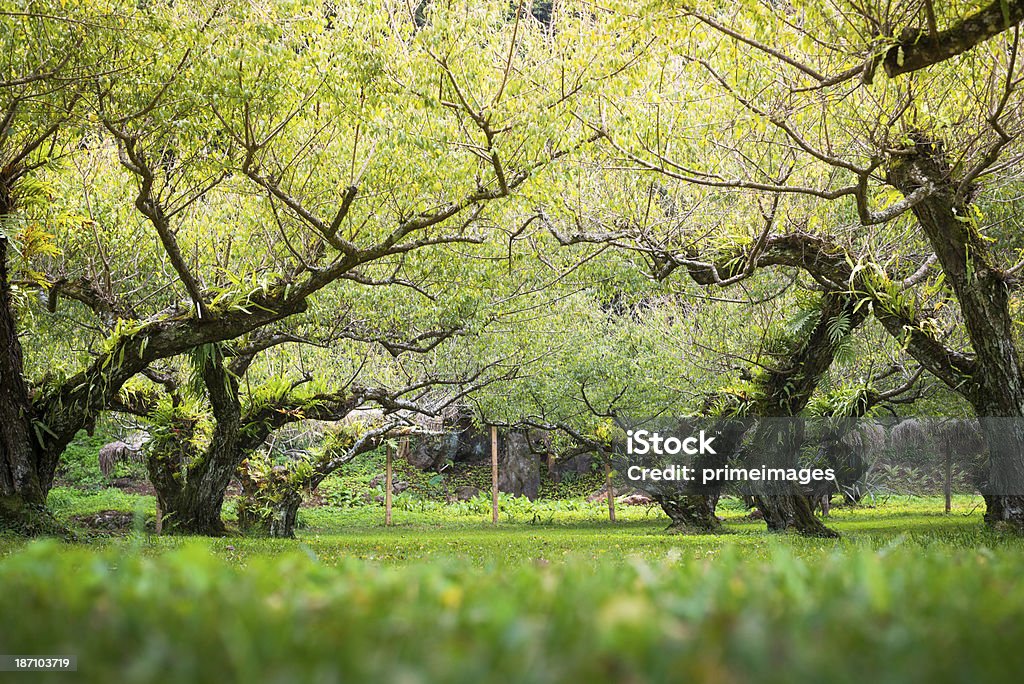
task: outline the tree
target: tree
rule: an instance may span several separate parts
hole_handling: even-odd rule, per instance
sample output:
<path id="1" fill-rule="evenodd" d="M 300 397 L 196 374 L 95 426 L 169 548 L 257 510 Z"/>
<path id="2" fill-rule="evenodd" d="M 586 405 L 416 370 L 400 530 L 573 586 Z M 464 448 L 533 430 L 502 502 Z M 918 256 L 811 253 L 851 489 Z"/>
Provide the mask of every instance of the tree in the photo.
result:
<path id="1" fill-rule="evenodd" d="M 319 294 L 339 283 L 370 287 L 405 284 L 401 269 L 418 251 L 479 244 L 488 239 L 485 205 L 510 197 L 548 166 L 594 137 L 566 116 L 576 95 L 609 75 L 592 67 L 612 44 L 577 41 L 569 31 L 557 39 L 533 24 L 512 30 L 495 2 L 468 13 L 433 7 L 428 25 L 417 30 L 412 15 L 391 6 L 353 5 L 345 20 L 326 21 L 318 6 L 266 4 L 267 13 L 286 13 L 290 21 L 270 23 L 255 17 L 251 3 L 227 3 L 210 10 L 175 5 L 118 8 L 107 17 L 117 24 L 96 50 L 112 68 L 95 73 L 76 90 L 50 67 L 70 68 L 71 59 L 42 50 L 42 64 L 21 66 L 6 79 L 9 121 L 22 116 L 21 138 L 5 137 L 4 216 L 8 222 L 28 190 L 27 173 L 65 192 L 49 203 L 90 216 L 89 222 L 49 227 L 57 243 L 84 249 L 30 261 L 54 309 L 61 298 L 88 306 L 103 322 L 84 366 L 33 391 L 17 345 L 16 294 L 11 288 L 6 237 L 3 279 L 4 388 L 3 407 L 3 521 L 17 524 L 28 507 L 42 508 L 61 454 L 72 438 L 115 400 L 125 383 L 157 361 L 237 338 L 310 310 Z M 110 185 L 75 187 L 65 167 L 42 168 L 30 157 L 48 140 L 72 162 L 84 159 Z M 106 260 L 104 236 L 131 231 L 141 218 L 145 227 L 135 239 L 155 239 L 157 249 L 136 263 Z M 20 106 L 29 86 L 64 106 L 42 107 L 48 119 Z M 34 31 L 65 25 L 56 11 L 22 19 Z M 70 54 L 93 23 L 82 21 L 57 45 Z M 45 222 L 50 214 L 24 203 L 18 220 Z M 100 246 L 99 253 L 87 247 L 86 231 Z M 92 212 L 97 201 L 105 207 L 103 217 Z M 72 117 L 78 127 L 60 126 Z"/>
<path id="2" fill-rule="evenodd" d="M 256 454 L 273 434 L 285 426 L 306 421 L 340 422 L 354 412 L 376 406 L 387 413 L 432 410 L 421 401 L 431 390 L 450 387 L 449 403 L 494 380 L 483 367 L 461 376 L 446 377 L 427 373 L 396 388 L 365 386 L 371 379 L 385 380 L 389 375 L 371 346 L 349 366 L 340 373 L 323 358 L 298 355 L 307 370 L 288 377 L 296 355 L 265 363 L 263 372 L 252 378 L 249 372 L 258 357 L 268 351 L 311 344 L 311 340 L 287 333 L 259 335 L 236 347 L 221 344 L 199 347 L 190 354 L 191 381 L 183 381 L 180 372 L 150 370 L 147 376 L 163 390 L 138 387 L 124 393 L 111 408 L 142 418 L 150 428 L 152 439 L 147 446 L 147 469 L 168 528 L 185 534 L 220 535 L 226 531 L 220 515 L 227 488 L 246 462 L 256 463 Z M 342 457 L 334 453 L 315 465 L 314 472 L 302 472 L 304 488 L 313 490 L 323 478 L 358 454 L 376 447 L 380 439 L 399 421 L 358 442 L 360 448 Z M 428 335 L 429 342 L 418 345 L 391 340 L 384 342 L 405 347 L 402 351 L 428 354 L 451 337 L 447 334 Z M 323 349 L 326 354 L 347 356 L 350 352 L 337 341 Z M 424 362 L 441 369 L 443 359 L 434 355 Z M 298 506 L 298 485 L 285 502 Z M 255 473 L 241 472 L 244 482 L 254 482 Z M 291 524 L 274 530 L 291 537 Z M 294 509 L 284 519 L 294 521 Z M 411 369 L 403 363 L 402 374 Z"/>
<path id="3" fill-rule="evenodd" d="M 292 412 L 293 420 L 333 420 L 336 424 L 323 435 L 318 445 L 289 459 L 286 463 L 274 463 L 269 449 L 249 452 L 238 471 L 242 489 L 238 505 L 240 526 L 243 531 L 275 537 L 293 537 L 299 508 L 304 494 L 311 495 L 326 478 L 359 456 L 379 448 L 388 441 L 428 433 L 416 419 L 438 417 L 447 409 L 494 382 L 510 377 L 508 373 L 492 375 L 494 368 L 479 370 L 461 378 L 426 377 L 404 387 L 392 388 L 353 388 L 350 393 L 364 398 L 381 408 L 366 412 L 367 403 L 359 403 L 358 408 L 343 414 L 304 410 Z"/>
<path id="4" fill-rule="evenodd" d="M 789 265 L 804 269 L 824 288 L 848 292 L 864 304 L 919 363 L 968 401 L 985 424 L 990 451 L 990 471 L 985 489 L 988 522 L 1024 523 L 1022 435 L 1017 422 L 997 419 L 1022 416 L 1021 371 L 1015 322 L 1015 236 L 999 228 L 1008 195 L 1017 182 L 1012 161 L 1019 153 L 1019 3 L 989 3 L 977 11 L 922 4 L 931 25 L 927 32 L 913 29 L 918 5 L 899 3 L 882 8 L 845 6 L 840 10 L 806 7 L 799 17 L 782 8 L 745 3 L 727 11 L 693 9 L 672 15 L 663 25 L 677 35 L 680 22 L 693 29 L 684 44 L 661 53 L 656 74 L 658 98 L 653 104 L 624 100 L 614 103 L 621 121 L 594 122 L 625 161 L 639 168 L 686 184 L 689 233 L 665 237 L 643 224 L 632 232 L 657 268 L 703 270 L 716 285 L 732 284 L 764 266 Z M 784 230 L 734 236 L 732 245 L 705 238 L 713 210 L 728 209 L 733 218 L 754 204 L 751 196 L 782 193 L 789 225 Z M 712 125 L 713 156 L 674 132 Z M 892 79 L 871 78 L 878 63 L 883 63 Z M 758 25 L 771 42 L 751 33 L 747 25 Z M 693 98 L 697 88 L 703 88 L 704 101 Z"/>
<path id="5" fill-rule="evenodd" d="M 866 307 L 858 307 L 855 299 L 847 295 L 830 293 L 822 296 L 806 333 L 777 341 L 774 366 L 754 370 L 749 395 L 743 396 L 725 394 L 711 399 L 708 414 L 724 419 L 723 443 L 715 463 L 698 463 L 697 467 L 720 467 L 735 458 L 746 436 L 761 459 L 772 467 L 790 468 L 799 465 L 792 460 L 799 451 L 791 446 L 779 450 L 774 443 L 778 438 L 788 442 L 792 436 L 778 434 L 794 425 L 770 420 L 736 425 L 730 429 L 729 418 L 773 418 L 798 416 L 804 410 L 840 351 L 848 342 L 848 337 L 866 320 L 868 313 Z M 809 536 L 833 537 L 838 535 L 815 518 L 810 496 L 796 484 L 787 482 L 759 487 L 754 496 L 755 504 L 762 513 L 770 531 L 794 529 Z M 660 496 L 662 505 L 678 528 L 713 532 L 720 527 L 709 499 L 719 493 L 722 485 L 712 485 L 711 491 L 679 491 Z"/>
<path id="6" fill-rule="evenodd" d="M 104 18 L 86 10 L 74 10 L 62 20 L 50 21 L 42 14 L 23 12 L 20 3 L 5 3 L 0 9 L 5 26 L 2 36 L 5 59 L 0 78 L 0 250 L 0 417 L 0 519 L 21 523 L 33 517 L 35 525 L 47 526 L 45 519 L 39 519 L 25 507 L 42 508 L 49 485 L 48 471 L 53 468 L 52 456 L 37 449 L 46 428 L 34 416 L 29 383 L 24 373 L 24 357 L 19 331 L 17 311 L 22 295 L 11 282 L 20 274 L 15 255 L 25 257 L 52 249 L 46 231 L 19 216 L 19 205 L 38 204 L 46 200 L 38 184 L 32 183 L 32 174 L 64 149 L 58 132 L 74 116 L 88 79 L 103 69 L 103 41 L 95 39 L 103 33 Z M 90 33 L 83 28 L 89 24 L 100 27 Z"/>

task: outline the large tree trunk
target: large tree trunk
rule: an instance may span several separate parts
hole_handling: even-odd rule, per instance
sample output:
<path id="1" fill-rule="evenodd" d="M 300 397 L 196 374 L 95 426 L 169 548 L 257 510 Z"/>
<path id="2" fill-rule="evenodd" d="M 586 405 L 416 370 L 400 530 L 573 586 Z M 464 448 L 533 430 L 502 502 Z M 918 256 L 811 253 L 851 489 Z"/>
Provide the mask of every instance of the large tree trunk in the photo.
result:
<path id="1" fill-rule="evenodd" d="M 986 494 L 983 497 L 986 503 L 986 511 L 983 518 L 987 524 L 994 527 L 999 527 L 1004 524 L 1018 529 L 1022 527 L 1021 521 L 1024 520 L 1024 496 Z"/>
<path id="2" fill-rule="evenodd" d="M 842 340 L 833 335 L 837 317 L 846 317 L 848 336 L 868 318 L 868 307 L 857 307 L 856 297 L 846 294 L 827 293 L 822 299 L 820 319 L 806 339 L 798 340 L 788 363 L 767 373 L 763 382 L 763 399 L 757 402 L 752 415 L 767 417 L 794 417 L 802 412 L 833 362 Z M 755 503 L 763 515 L 769 530 L 780 531 L 791 529 L 805 535 L 819 537 L 839 537 L 838 533 L 821 523 L 814 515 L 809 497 L 794 483 L 785 483 L 779 487 L 764 488 L 754 494 Z M 786 446 L 788 437 L 780 437 L 770 422 L 765 429 L 759 427 L 753 443 L 761 446 L 774 467 L 795 468 L 798 450 L 794 445 Z"/>
<path id="3" fill-rule="evenodd" d="M 163 464 L 156 465 L 150 460 L 149 471 L 163 515 L 165 529 L 177 533 L 210 536 L 222 536 L 226 531 L 221 515 L 225 494 L 236 466 L 232 464 L 218 463 L 212 465 L 206 471 L 209 475 L 191 477 L 181 484 L 173 480 L 173 472 Z M 207 460 L 208 456 L 204 455 L 202 459 Z"/>
<path id="4" fill-rule="evenodd" d="M 932 187 L 932 192 L 926 199 L 914 206 L 913 211 L 934 250 L 947 282 L 955 293 L 975 356 L 972 372 L 959 390 L 972 405 L 982 424 L 990 455 L 988 480 L 982 490 L 988 508 L 985 518 L 990 523 L 1006 523 L 1024 529 L 1024 432 L 1020 420 L 1006 421 L 1024 417 L 1024 373 L 1015 344 L 1014 323 L 1009 307 L 1010 293 L 1004 274 L 993 264 L 988 243 L 975 225 L 969 199 L 957 194 L 955 179 L 941 146 L 920 135 L 912 153 L 901 156 L 889 168 L 888 181 L 906 196 L 923 187 Z"/>
<path id="5" fill-rule="evenodd" d="M 770 531 L 781 532 L 793 529 L 806 536 L 834 538 L 839 536 L 837 532 L 826 526 L 814 515 L 810 499 L 801 493 L 795 492 L 789 495 L 754 496 L 755 504 L 762 513 L 767 526 Z"/>
<path id="6" fill-rule="evenodd" d="M 312 463 L 312 470 L 301 477 L 291 468 L 281 465 L 265 468 L 266 464 L 254 465 L 254 460 L 246 459 L 238 470 L 243 492 L 238 501 L 239 526 L 244 533 L 263 536 L 293 538 L 299 509 L 305 492 L 312 493 L 331 474 L 357 456 L 379 447 L 387 434 L 385 430 L 365 434 L 333 455 L 324 455 L 319 461 Z M 319 418 L 338 420 L 349 412 L 355 405 L 351 399 L 340 401 L 333 407 L 321 404 L 314 411 Z M 250 448 L 246 453 L 253 453 Z"/>
<path id="7" fill-rule="evenodd" d="M 25 379 L 22 348 L 20 343 L 8 268 L 9 239 L 0 231 L 0 529 L 9 529 L 30 534 L 48 531 L 55 527 L 45 508 L 46 496 L 53 477 L 41 472 L 42 457 L 32 426 L 33 412 Z M 12 209 L 8 178 L 0 178 L 0 218 L 8 217 Z"/>
<path id="8" fill-rule="evenodd" d="M 220 516 L 224 495 L 234 469 L 229 463 L 211 462 L 210 448 L 198 455 L 190 444 L 194 436 L 195 422 L 186 417 L 175 420 L 171 428 L 173 436 L 151 450 L 147 459 L 147 468 L 163 514 L 165 528 L 171 532 L 212 536 L 222 535 L 226 531 Z"/>
<path id="9" fill-rule="evenodd" d="M 243 465 L 275 429 L 302 419 L 336 421 L 344 417 L 363 401 L 364 395 L 350 388 L 337 393 L 319 394 L 303 399 L 287 396 L 276 402 L 261 404 L 243 415 L 239 395 L 239 380 L 247 370 L 255 355 L 235 356 L 228 362 L 216 346 L 208 353 L 201 353 L 197 359 L 216 423 L 210 441 L 202 453 L 197 453 L 191 445 L 197 418 L 182 415 L 181 422 L 172 426 L 180 435 L 150 450 L 147 465 L 169 529 L 181 533 L 218 536 L 225 533 L 221 512 L 227 490 L 233 478 L 238 476 L 243 486 L 243 495 L 240 501 L 240 526 L 254 532 L 265 523 L 266 531 L 274 536 L 292 536 L 302 489 L 316 487 L 328 473 L 314 472 L 310 480 L 291 491 L 286 480 L 272 484 L 280 486 L 281 496 L 273 501 L 283 503 L 274 515 L 256 514 L 263 506 L 253 506 L 252 496 L 258 487 Z M 380 440 L 369 440 L 365 446 L 372 448 Z"/>
<path id="10" fill-rule="evenodd" d="M 653 497 L 669 517 L 671 521 L 669 529 L 674 532 L 706 534 L 720 532 L 722 525 L 715 512 L 718 497 L 706 495 L 687 495 L 675 497 L 660 495 Z"/>
<path id="11" fill-rule="evenodd" d="M 247 460 L 239 471 L 242 493 L 238 501 L 238 518 L 241 531 L 248 535 L 293 539 L 303 491 L 313 492 L 334 469 L 320 464 L 303 480 L 294 480 L 290 469 L 284 466 L 274 466 L 261 479 L 253 475 L 251 462 Z"/>
<path id="12" fill-rule="evenodd" d="M 0 236 L 0 451 L 3 457 L 0 463 L 0 492 L 5 496 L 17 495 L 31 502 L 44 503 L 44 495 L 35 466 L 36 460 L 31 433 L 31 411 L 27 386 L 24 379 L 22 350 L 18 336 L 6 261 L 8 244 L 7 238 Z"/>
<path id="13" fill-rule="evenodd" d="M 217 448 L 224 443 L 215 439 L 201 454 L 193 453 L 185 446 L 192 435 L 182 426 L 179 439 L 165 448 L 151 450 L 147 460 L 147 468 L 164 516 L 165 525 L 169 532 L 209 536 L 222 536 L 226 531 L 221 515 L 226 492 L 244 457 L 242 449 Z"/>
<path id="14" fill-rule="evenodd" d="M 290 482 L 288 469 L 283 466 L 273 466 L 263 479 L 253 474 L 251 462 L 247 459 L 239 470 L 239 477 L 241 484 L 241 493 L 237 505 L 239 527 L 243 534 L 255 536 L 264 536 L 280 538 L 293 538 L 298 509 L 302 500 L 300 491 Z"/>
<path id="15" fill-rule="evenodd" d="M 671 521 L 669 529 L 675 532 L 693 534 L 717 533 L 721 531 L 721 522 L 715 513 L 723 488 L 722 484 L 716 481 L 705 485 L 697 482 L 689 483 L 683 491 L 674 491 L 672 487 L 647 489 L 648 493 L 661 507 Z M 693 466 L 698 473 L 705 468 L 715 469 L 725 467 L 740 447 L 747 425 L 745 421 L 727 421 L 717 436 L 715 454 L 705 453 L 696 456 Z"/>
<path id="16" fill-rule="evenodd" d="M 246 534 L 279 538 L 294 538 L 298 511 L 302 501 L 301 494 L 295 491 L 281 492 L 280 499 L 265 506 L 256 505 L 256 500 L 245 497 L 240 499 L 238 512 L 240 530 Z"/>
<path id="17" fill-rule="evenodd" d="M 998 527 L 1008 526 L 1024 533 L 1024 474 L 1020 471 L 1024 460 L 1024 418 L 1011 419 L 986 417 L 979 420 L 989 453 L 988 479 L 982 484 L 981 489 L 986 505 L 985 522 L 991 526 Z"/>
<path id="18" fill-rule="evenodd" d="M 738 401 L 739 406 L 726 407 L 724 413 L 752 417 L 795 417 L 803 410 L 831 365 L 844 339 L 836 339 L 834 322 L 839 315 L 846 318 L 846 335 L 850 334 L 866 320 L 869 312 L 866 306 L 857 307 L 857 298 L 847 293 L 828 292 L 822 297 L 820 318 L 812 331 L 805 338 L 792 341 L 791 349 L 777 355 L 780 365 L 774 368 L 765 368 L 759 375 L 757 399 Z M 791 486 L 787 491 L 760 492 L 755 500 L 771 530 L 793 529 L 804 534 L 816 536 L 839 536 L 814 517 L 807 495 Z M 703 266 L 689 270 L 690 277 L 699 284 L 710 285 L 714 283 Z M 683 511 L 684 516 L 690 516 L 692 511 L 702 511 L 702 503 L 694 500 L 672 508 Z"/>
<path id="19" fill-rule="evenodd" d="M 773 482 L 757 482 L 754 488 L 754 503 L 761 512 L 769 531 L 782 532 L 793 530 L 806 536 L 832 538 L 840 535 L 826 526 L 815 516 L 811 498 L 801 489 L 799 484 L 789 481 Z M 799 468 L 797 460 L 804 437 L 803 425 L 794 420 L 766 418 L 757 423 L 751 441 L 750 451 L 757 456 L 753 465 L 763 463 L 772 468 Z M 828 321 L 823 316 L 823 323 Z"/>
<path id="20" fill-rule="evenodd" d="M 238 376 L 228 370 L 219 345 L 212 345 L 197 353 L 196 361 L 210 400 L 216 422 L 210 442 L 202 454 L 196 454 L 190 445 L 196 425 L 195 419 L 185 416 L 171 426 L 174 436 L 152 450 L 147 462 L 151 480 L 156 490 L 168 529 L 180 533 L 214 536 L 222 535 L 225 531 L 221 511 L 227 489 L 244 456 L 241 432 L 241 408 L 238 396 Z"/>

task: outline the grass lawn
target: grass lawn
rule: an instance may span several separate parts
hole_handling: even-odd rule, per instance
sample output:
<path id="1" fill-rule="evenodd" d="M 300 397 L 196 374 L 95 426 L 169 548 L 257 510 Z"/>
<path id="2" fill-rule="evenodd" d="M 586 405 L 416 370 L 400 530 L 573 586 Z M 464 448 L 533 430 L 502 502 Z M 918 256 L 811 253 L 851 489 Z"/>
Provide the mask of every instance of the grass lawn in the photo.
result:
<path id="1" fill-rule="evenodd" d="M 622 508 L 617 524 L 602 518 L 599 504 L 539 505 L 519 520 L 512 510 L 496 529 L 482 513 L 440 509 L 395 511 L 395 526 L 383 528 L 381 508 L 306 509 L 298 540 L 162 538 L 141 531 L 71 543 L 0 538 L 0 653 L 75 654 L 80 666 L 76 675 L 20 675 L 10 681 L 161 682 L 500 682 L 793 681 L 884 682 L 1011 681 L 1024 670 L 1024 541 L 983 529 L 977 498 L 961 497 L 947 516 L 939 498 L 891 499 L 873 508 L 835 509 L 830 522 L 844 535 L 837 541 L 768 534 L 736 504 L 723 505 L 727 534 L 683 537 L 665 532 L 666 520 L 657 510 Z M 144 511 L 153 501 L 102 492 L 86 497 L 58 493 L 54 507 L 63 518 L 122 505 Z"/>
<path id="2" fill-rule="evenodd" d="M 750 519 L 740 502 L 726 499 L 718 509 L 725 522 L 725 534 L 709 536 L 685 536 L 666 532 L 668 520 L 659 507 L 618 507 L 616 523 L 609 523 L 604 502 L 540 502 L 526 514 L 504 513 L 498 527 L 492 526 L 489 514 L 436 506 L 394 510 L 392 528 L 383 526 L 383 508 L 373 507 L 301 509 L 297 540 L 260 539 L 237 536 L 220 539 L 157 536 L 143 532 L 135 535 L 84 536 L 81 543 L 93 548 L 127 548 L 153 554 L 187 545 L 199 545 L 233 562 L 243 562 L 252 557 L 300 550 L 329 565 L 351 558 L 385 565 L 419 563 L 441 559 L 463 561 L 479 567 L 530 562 L 621 560 L 634 557 L 657 561 L 669 555 L 701 558 L 712 557 L 729 548 L 746 557 L 759 557 L 781 543 L 799 557 L 863 547 L 878 549 L 892 544 L 929 545 L 942 542 L 965 548 L 984 546 L 1017 549 L 1016 540 L 992 534 L 983 528 L 981 497 L 957 496 L 951 514 L 945 515 L 940 497 L 893 497 L 855 508 L 834 507 L 828 523 L 844 535 L 839 541 L 766 534 L 763 522 Z M 50 502 L 58 517 L 65 520 L 102 510 L 113 509 L 153 516 L 153 497 L 127 495 L 113 488 L 90 494 L 57 489 Z M 26 542 L 12 537 L 0 537 L 0 555 L 12 553 Z"/>

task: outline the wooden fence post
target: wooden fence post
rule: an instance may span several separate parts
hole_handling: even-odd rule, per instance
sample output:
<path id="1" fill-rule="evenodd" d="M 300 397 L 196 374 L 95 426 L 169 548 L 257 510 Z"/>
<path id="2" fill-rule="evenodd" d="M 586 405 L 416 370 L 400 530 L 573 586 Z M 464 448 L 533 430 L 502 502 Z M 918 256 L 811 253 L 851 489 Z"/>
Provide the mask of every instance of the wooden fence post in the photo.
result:
<path id="1" fill-rule="evenodd" d="M 609 518 L 611 522 L 616 522 L 615 505 L 615 496 L 612 478 L 612 471 L 610 461 L 606 460 L 605 461 L 606 487 Z"/>
<path id="2" fill-rule="evenodd" d="M 951 512 L 952 478 L 952 460 L 951 447 L 948 443 L 945 448 L 945 475 L 944 479 L 945 511 L 947 514 Z"/>
<path id="3" fill-rule="evenodd" d="M 386 462 L 385 485 L 385 525 L 389 527 L 392 523 L 392 448 L 390 443 L 386 443 Z"/>
<path id="4" fill-rule="evenodd" d="M 499 502 L 498 479 L 498 445 L 497 426 L 491 426 L 491 454 L 492 476 L 492 523 L 497 525 L 499 517 Z"/>

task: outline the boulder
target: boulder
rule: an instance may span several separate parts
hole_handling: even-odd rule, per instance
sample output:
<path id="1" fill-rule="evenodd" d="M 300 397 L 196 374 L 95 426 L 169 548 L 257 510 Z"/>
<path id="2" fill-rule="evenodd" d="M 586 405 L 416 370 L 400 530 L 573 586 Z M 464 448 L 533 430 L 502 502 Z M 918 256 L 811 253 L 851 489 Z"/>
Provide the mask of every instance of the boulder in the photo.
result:
<path id="1" fill-rule="evenodd" d="M 654 503 L 653 499 L 646 495 L 641 493 L 634 493 L 622 498 L 620 502 L 622 505 L 633 506 L 646 506 L 653 505 Z"/>
<path id="2" fill-rule="evenodd" d="M 411 438 L 406 456 L 409 463 L 424 471 L 440 471 L 447 462 L 473 464 L 487 464 L 490 460 L 490 428 L 477 426 L 469 414 L 461 414 L 441 426 L 442 434 L 423 435 Z"/>
<path id="3" fill-rule="evenodd" d="M 468 501 L 478 496 L 482 493 L 480 489 L 472 486 L 459 486 L 454 493 L 454 499 L 460 501 Z"/>
<path id="4" fill-rule="evenodd" d="M 410 444 L 406 456 L 408 462 L 421 470 L 436 470 L 449 460 L 455 460 L 459 444 L 459 433 L 447 433 L 440 435 L 426 435 L 417 437 L 410 440 Z"/>
<path id="5" fill-rule="evenodd" d="M 520 431 L 514 431 L 504 436 L 502 448 L 499 449 L 499 475 L 498 484 L 499 490 L 508 493 L 518 496 L 525 496 L 531 500 L 536 499 L 539 493 L 540 479 L 539 465 L 537 455 L 533 453 L 527 434 Z"/>
<path id="6" fill-rule="evenodd" d="M 107 532 L 123 532 L 131 530 L 135 523 L 135 515 L 129 512 L 110 510 L 105 510 L 95 513 L 72 516 L 73 522 L 96 531 Z M 147 529 L 153 526 L 152 521 L 146 521 Z"/>
<path id="7" fill-rule="evenodd" d="M 553 481 L 557 483 L 561 481 L 566 474 L 572 474 L 576 475 L 593 473 L 595 459 L 595 455 L 591 453 L 583 453 L 561 458 L 552 458 L 548 460 L 548 465 L 549 475 Z"/>
<path id="8" fill-rule="evenodd" d="M 411 486 L 410 483 L 403 481 L 398 481 L 392 480 L 392 491 L 394 494 L 398 494 L 406 490 Z M 385 474 L 378 474 L 371 479 L 369 483 L 369 487 L 376 487 L 384 485 L 386 478 Z"/>

